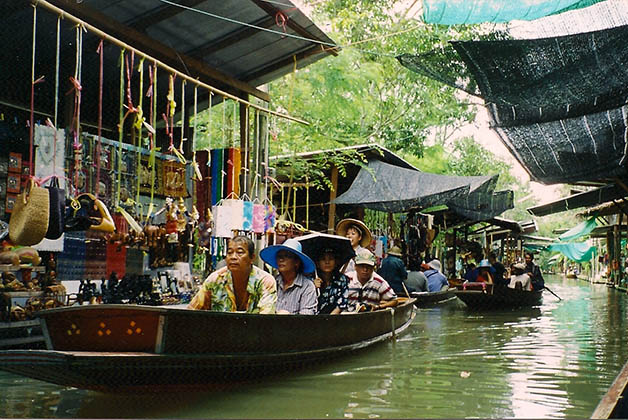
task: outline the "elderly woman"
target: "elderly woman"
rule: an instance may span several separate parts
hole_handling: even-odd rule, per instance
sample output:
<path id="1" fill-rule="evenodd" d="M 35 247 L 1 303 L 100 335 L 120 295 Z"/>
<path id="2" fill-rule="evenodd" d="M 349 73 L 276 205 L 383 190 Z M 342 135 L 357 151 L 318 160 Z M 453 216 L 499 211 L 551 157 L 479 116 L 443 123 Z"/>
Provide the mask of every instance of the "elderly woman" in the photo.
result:
<path id="1" fill-rule="evenodd" d="M 280 272 L 276 278 L 277 286 L 277 297 L 276 312 L 284 314 L 317 314 L 317 299 L 316 288 L 311 280 L 303 274 L 315 272 L 315 264 L 308 256 L 302 253 L 301 243 L 294 239 L 288 239 L 281 245 L 275 245 L 264 248 L 260 253 L 261 259 Z"/>
<path id="2" fill-rule="evenodd" d="M 360 250 L 369 246 L 372 239 L 371 233 L 367 226 L 362 221 L 355 219 L 348 218 L 340 221 L 336 228 L 337 235 L 347 237 L 351 242 L 352 247 L 357 255 Z M 339 270 L 344 273 L 348 273 L 355 270 L 355 263 L 353 259 L 348 262 L 344 268 L 344 269 Z"/>
<path id="3" fill-rule="evenodd" d="M 316 259 L 316 265 L 318 277 L 314 281 L 315 286 L 319 289 L 320 294 L 318 300 L 318 312 L 321 314 L 338 314 L 348 309 L 348 281 L 347 277 L 339 272 L 340 267 L 337 260 L 336 251 L 332 248 L 324 248 L 318 255 Z"/>

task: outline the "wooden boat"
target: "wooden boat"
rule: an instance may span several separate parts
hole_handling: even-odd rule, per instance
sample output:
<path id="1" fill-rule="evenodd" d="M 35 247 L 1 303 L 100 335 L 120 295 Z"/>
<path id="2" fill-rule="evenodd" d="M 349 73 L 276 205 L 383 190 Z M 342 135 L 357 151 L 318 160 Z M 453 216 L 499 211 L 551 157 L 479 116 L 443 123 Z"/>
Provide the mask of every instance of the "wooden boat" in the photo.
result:
<path id="1" fill-rule="evenodd" d="M 537 306 L 542 303 L 542 291 L 529 291 L 514 289 L 504 286 L 496 286 L 482 283 L 482 286 L 462 288 L 454 291 L 456 297 L 463 301 L 470 309 L 499 309 Z"/>
<path id="2" fill-rule="evenodd" d="M 591 416 L 592 419 L 611 419 L 615 418 L 620 419 L 628 419 L 628 361 L 617 376 L 607 392 L 603 397 Z"/>
<path id="3" fill-rule="evenodd" d="M 456 297 L 454 291 L 456 289 L 451 289 L 442 291 L 434 292 L 411 292 L 411 297 L 415 299 L 415 306 L 420 307 L 427 307 L 444 303 L 455 299 Z"/>
<path id="4" fill-rule="evenodd" d="M 393 337 L 409 326 L 414 316 L 414 300 L 400 298 L 398 307 L 379 311 L 334 315 L 264 315 L 241 313 L 229 313 L 131 305 L 95 305 L 58 308 L 39 313 L 48 350 L 0 350 L 0 369 L 25 376 L 61 385 L 111 392 L 203 387 L 258 378 L 307 366 L 358 350 Z"/>

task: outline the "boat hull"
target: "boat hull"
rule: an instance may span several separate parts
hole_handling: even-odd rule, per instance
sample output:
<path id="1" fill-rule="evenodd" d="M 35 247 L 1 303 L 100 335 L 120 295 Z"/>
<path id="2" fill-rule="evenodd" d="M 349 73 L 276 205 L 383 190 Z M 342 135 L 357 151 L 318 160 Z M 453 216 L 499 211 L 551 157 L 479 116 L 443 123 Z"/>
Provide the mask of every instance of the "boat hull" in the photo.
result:
<path id="1" fill-rule="evenodd" d="M 509 287 L 492 287 L 485 290 L 457 290 L 454 292 L 456 297 L 463 301 L 470 309 L 499 309 L 516 308 L 538 306 L 542 304 L 542 291 L 526 291 L 508 288 Z"/>
<path id="2" fill-rule="evenodd" d="M 450 301 L 454 300 L 456 296 L 453 289 L 449 290 L 434 292 L 415 292 L 411 293 L 411 297 L 415 299 L 415 306 L 420 308 L 432 306 L 441 304 Z"/>
<path id="3" fill-rule="evenodd" d="M 137 307 L 130 305 L 101 305 L 100 310 L 66 311 L 42 313 L 42 323 L 49 334 L 49 350 L 17 350 L 0 352 L 0 369 L 25 376 L 61 385 L 110 392 L 121 392 L 179 388 L 203 388 L 256 379 L 291 371 L 323 362 L 360 350 L 393 337 L 407 328 L 413 319 L 413 300 L 408 300 L 393 310 L 344 315 L 261 315 Z M 126 327 L 121 333 L 113 330 L 117 326 Z M 73 340 L 63 340 L 63 333 Z"/>
<path id="4" fill-rule="evenodd" d="M 592 419 L 624 419 L 628 418 L 628 363 L 626 363 L 611 385 L 608 391 L 603 397 L 591 416 Z"/>

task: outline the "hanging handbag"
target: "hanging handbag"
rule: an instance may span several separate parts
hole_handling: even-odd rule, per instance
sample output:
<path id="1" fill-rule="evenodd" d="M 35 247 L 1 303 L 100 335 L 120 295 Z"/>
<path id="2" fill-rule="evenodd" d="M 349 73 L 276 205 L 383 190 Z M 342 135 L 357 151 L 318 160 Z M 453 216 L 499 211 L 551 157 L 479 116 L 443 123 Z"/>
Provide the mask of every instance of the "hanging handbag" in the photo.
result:
<path id="1" fill-rule="evenodd" d="M 49 220 L 50 202 L 48 190 L 37 185 L 32 178 L 29 179 L 23 192 L 18 195 L 11 216 L 9 223 L 9 237 L 13 243 L 17 245 L 28 246 L 34 245 L 40 242 L 45 236 L 48 228 Z"/>
<path id="2" fill-rule="evenodd" d="M 60 188 L 57 176 L 52 176 L 50 183 L 46 188 L 49 194 L 49 219 L 48 228 L 44 238 L 53 240 L 58 239 L 63 234 L 64 230 L 65 206 L 65 190 Z"/>

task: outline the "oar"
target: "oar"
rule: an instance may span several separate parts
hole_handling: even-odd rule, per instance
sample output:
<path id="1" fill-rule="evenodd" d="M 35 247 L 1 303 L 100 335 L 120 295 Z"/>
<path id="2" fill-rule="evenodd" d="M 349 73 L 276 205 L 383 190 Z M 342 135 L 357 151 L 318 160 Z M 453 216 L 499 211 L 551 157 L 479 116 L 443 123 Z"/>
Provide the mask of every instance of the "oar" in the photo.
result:
<path id="1" fill-rule="evenodd" d="M 560 300 L 562 300 L 559 296 L 546 286 L 543 288 L 548 291 L 553 295 L 559 299 Z"/>

